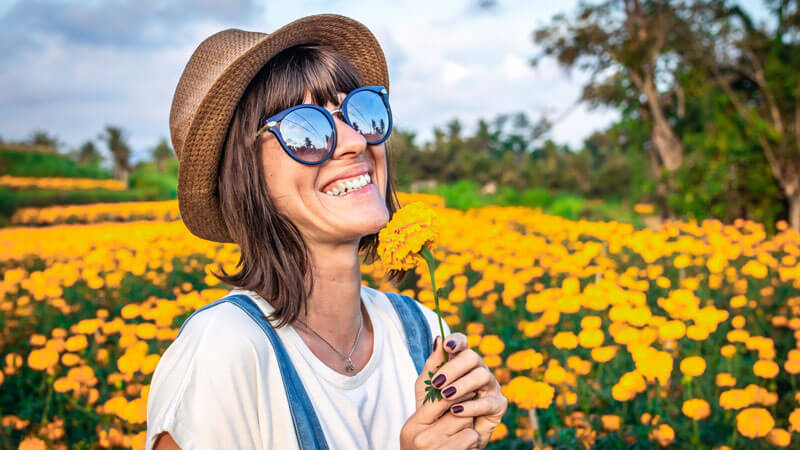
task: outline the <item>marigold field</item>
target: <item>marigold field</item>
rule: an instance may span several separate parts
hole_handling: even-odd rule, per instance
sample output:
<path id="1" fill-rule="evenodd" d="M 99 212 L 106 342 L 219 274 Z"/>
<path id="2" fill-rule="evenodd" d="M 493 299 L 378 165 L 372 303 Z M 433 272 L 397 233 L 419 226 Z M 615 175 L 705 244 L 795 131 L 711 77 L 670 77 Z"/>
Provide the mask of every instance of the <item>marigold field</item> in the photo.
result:
<path id="1" fill-rule="evenodd" d="M 401 201 L 422 200 L 432 204 L 444 227 L 434 254 L 440 263 L 435 273 L 444 315 L 453 330 L 463 332 L 494 373 L 511 403 L 502 425 L 495 430 L 489 448 L 759 448 L 800 446 L 800 392 L 797 388 L 800 359 L 800 234 L 780 222 L 778 235 L 767 236 L 762 225 L 742 220 L 733 224 L 666 222 L 657 231 L 614 222 L 571 221 L 522 207 L 485 207 L 464 212 L 443 207 L 439 197 L 411 195 Z M 165 209 L 154 210 L 151 221 L 93 222 L 92 217 L 121 219 L 148 216 L 139 204 L 134 211 L 71 212 L 87 224 L 0 228 L 0 332 L 0 448 L 51 448 L 143 447 L 149 379 L 162 353 L 174 338 L 183 320 L 195 309 L 226 294 L 229 288 L 208 273 L 218 262 L 232 271 L 238 258 L 237 247 L 195 239 L 180 221 L 162 221 Z M 364 282 L 379 289 L 406 292 L 433 309 L 433 297 L 425 266 L 420 266 L 398 287 L 387 283 L 379 263 L 363 264 Z M 60 223 L 56 212 L 25 211 L 25 224 Z"/>

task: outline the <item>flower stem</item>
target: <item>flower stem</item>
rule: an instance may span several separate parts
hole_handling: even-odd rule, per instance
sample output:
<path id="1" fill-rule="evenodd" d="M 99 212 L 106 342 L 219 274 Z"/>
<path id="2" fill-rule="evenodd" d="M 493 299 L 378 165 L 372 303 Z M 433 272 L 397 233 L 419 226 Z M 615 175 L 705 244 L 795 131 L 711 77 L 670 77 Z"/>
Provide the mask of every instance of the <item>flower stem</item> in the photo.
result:
<path id="1" fill-rule="evenodd" d="M 420 253 L 427 263 L 429 270 L 437 315 L 440 329 L 440 334 L 442 337 L 442 349 L 444 356 L 444 362 L 449 361 L 448 353 L 443 349 L 445 339 L 444 332 L 443 322 L 439 304 L 438 293 L 436 287 L 434 272 L 435 272 L 436 262 L 431 252 L 428 248 L 423 246 Z"/>

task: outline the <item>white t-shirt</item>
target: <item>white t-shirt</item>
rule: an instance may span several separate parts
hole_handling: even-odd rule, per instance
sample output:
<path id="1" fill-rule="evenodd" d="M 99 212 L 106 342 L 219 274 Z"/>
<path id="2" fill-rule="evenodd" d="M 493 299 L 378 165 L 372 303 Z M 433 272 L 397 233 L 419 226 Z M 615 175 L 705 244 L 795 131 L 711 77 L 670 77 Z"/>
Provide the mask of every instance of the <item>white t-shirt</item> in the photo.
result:
<path id="1" fill-rule="evenodd" d="M 289 406 L 275 353 L 264 331 L 240 308 L 230 303 L 223 303 L 196 314 L 163 354 L 152 377 L 147 406 L 146 450 L 152 449 L 156 436 L 167 430 L 182 449 L 299 449 Z M 402 324 L 387 296 L 383 292 L 362 285 L 361 295 L 374 329 L 373 352 L 366 366 L 353 376 L 343 375 L 328 367 L 316 357 L 291 325 L 276 329 L 314 408 L 331 449 L 398 449 L 400 429 L 416 409 L 414 382 L 418 376 L 409 351 Z M 234 289 L 229 294 L 246 294 L 253 299 L 266 316 L 274 308 L 254 291 Z M 416 301 L 428 321 L 433 337 L 440 335 L 437 316 L 434 311 Z M 446 336 L 451 332 L 444 323 Z"/>

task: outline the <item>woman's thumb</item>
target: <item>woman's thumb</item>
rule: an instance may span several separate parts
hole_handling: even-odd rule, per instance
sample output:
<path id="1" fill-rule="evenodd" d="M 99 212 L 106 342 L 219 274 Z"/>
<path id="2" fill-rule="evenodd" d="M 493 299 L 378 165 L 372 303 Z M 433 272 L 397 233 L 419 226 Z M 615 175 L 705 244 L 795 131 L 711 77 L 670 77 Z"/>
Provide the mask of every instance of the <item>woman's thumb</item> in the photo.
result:
<path id="1" fill-rule="evenodd" d="M 424 383 L 427 381 L 432 381 L 432 375 L 435 374 L 444 362 L 444 351 L 441 343 L 442 339 L 440 336 L 437 336 L 434 341 L 433 349 L 431 354 L 426 361 L 421 373 L 417 379 L 415 385 L 415 395 L 417 402 L 417 409 L 422 405 L 427 393 L 426 388 L 432 385 Z"/>

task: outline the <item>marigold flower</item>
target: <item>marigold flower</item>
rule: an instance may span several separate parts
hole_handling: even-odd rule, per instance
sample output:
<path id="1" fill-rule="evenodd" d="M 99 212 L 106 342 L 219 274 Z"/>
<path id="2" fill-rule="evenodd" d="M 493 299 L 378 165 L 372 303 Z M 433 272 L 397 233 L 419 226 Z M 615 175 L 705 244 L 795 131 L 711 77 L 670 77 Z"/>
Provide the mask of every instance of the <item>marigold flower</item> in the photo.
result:
<path id="1" fill-rule="evenodd" d="M 728 359 L 732 358 L 736 353 L 736 348 L 735 346 L 730 344 L 726 344 L 720 348 L 720 351 L 721 355 Z"/>
<path id="2" fill-rule="evenodd" d="M 577 347 L 578 343 L 578 339 L 573 332 L 558 332 L 553 338 L 553 344 L 556 348 L 563 349 L 573 349 Z"/>
<path id="3" fill-rule="evenodd" d="M 598 362 L 602 363 L 612 360 L 616 354 L 617 346 L 610 346 L 596 347 L 592 349 L 591 354 L 592 359 Z"/>
<path id="4" fill-rule="evenodd" d="M 664 447 L 670 445 L 674 441 L 675 435 L 673 428 L 666 424 L 661 424 L 649 431 L 649 438 L 653 441 L 657 442 L 660 446 Z"/>
<path id="5" fill-rule="evenodd" d="M 710 407 L 708 403 L 704 400 L 695 398 L 696 399 L 690 399 L 685 401 L 682 406 L 682 411 L 684 415 L 695 420 L 700 420 L 704 419 L 710 415 Z"/>
<path id="6" fill-rule="evenodd" d="M 88 341 L 85 335 L 80 335 L 72 336 L 66 340 L 65 345 L 65 349 L 71 352 L 77 352 L 84 349 L 88 346 Z"/>
<path id="7" fill-rule="evenodd" d="M 49 348 L 42 348 L 31 351 L 31 352 L 28 356 L 28 366 L 36 370 L 44 370 L 58 362 L 59 354 L 55 351 Z"/>
<path id="8" fill-rule="evenodd" d="M 521 409 L 544 409 L 549 407 L 552 403 L 555 391 L 553 387 L 543 382 L 537 382 L 525 376 L 519 376 L 514 378 L 507 384 L 501 388 L 502 392 L 510 402 L 515 402 Z"/>
<path id="9" fill-rule="evenodd" d="M 621 427 L 621 417 L 617 415 L 602 415 L 601 418 L 602 424 L 604 429 L 608 431 L 618 431 Z"/>
<path id="10" fill-rule="evenodd" d="M 767 441 L 776 446 L 781 447 L 788 447 L 791 441 L 791 434 L 787 431 L 783 429 L 779 428 L 774 428 L 768 433 L 767 437 Z"/>
<path id="11" fill-rule="evenodd" d="M 34 436 L 28 436 L 22 440 L 18 446 L 18 450 L 43 450 L 47 449 L 46 443 L 42 440 Z"/>
<path id="12" fill-rule="evenodd" d="M 778 374 L 780 370 L 778 365 L 774 361 L 764 360 L 758 360 L 753 366 L 753 371 L 755 375 L 764 378 L 774 378 Z"/>
<path id="13" fill-rule="evenodd" d="M 583 330 L 579 333 L 578 338 L 580 345 L 585 348 L 594 348 L 600 346 L 604 342 L 605 336 L 602 330 L 593 328 Z"/>
<path id="14" fill-rule="evenodd" d="M 716 385 L 720 387 L 731 387 L 735 386 L 736 382 L 736 378 L 729 373 L 723 372 L 717 374 L 715 379 L 716 381 Z"/>
<path id="15" fill-rule="evenodd" d="M 510 370 L 516 371 L 529 370 L 537 367 L 541 365 L 543 361 L 543 355 L 532 349 L 516 351 L 507 357 L 506 364 Z"/>
<path id="16" fill-rule="evenodd" d="M 413 202 L 401 208 L 395 212 L 391 220 L 379 233 L 379 243 L 377 251 L 381 261 L 387 269 L 402 270 L 408 270 L 414 268 L 424 260 L 419 254 L 423 247 L 430 248 L 435 245 L 437 240 L 436 219 L 429 207 L 421 202 Z"/>
<path id="17" fill-rule="evenodd" d="M 748 408 L 741 411 L 736 417 L 737 430 L 744 436 L 752 439 L 766 436 L 771 431 L 775 424 L 771 414 L 765 408 Z"/>
<path id="18" fill-rule="evenodd" d="M 505 346 L 504 342 L 496 335 L 492 334 L 483 337 L 479 346 L 479 350 L 482 354 L 487 355 L 496 355 L 500 354 L 504 350 Z"/>
<path id="19" fill-rule="evenodd" d="M 795 408 L 789 416 L 790 429 L 791 431 L 800 432 L 800 408 Z"/>
<path id="20" fill-rule="evenodd" d="M 706 362 L 702 357 L 698 356 L 690 356 L 681 361 L 680 368 L 681 372 L 687 375 L 694 377 L 700 376 L 704 373 L 706 366 Z"/>
<path id="21" fill-rule="evenodd" d="M 743 389 L 732 389 L 721 393 L 719 403 L 725 409 L 739 409 L 744 408 L 753 403 L 754 399 L 751 392 Z"/>

